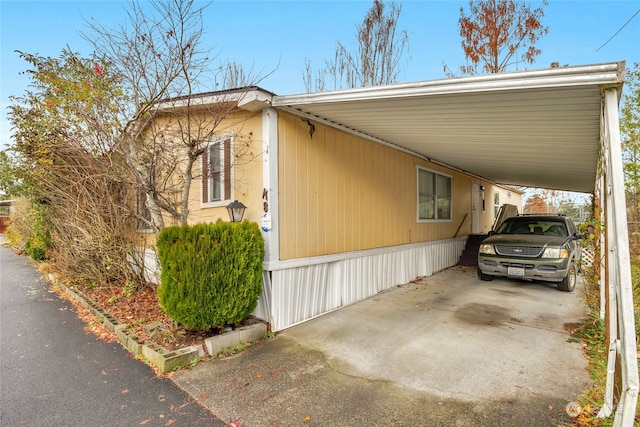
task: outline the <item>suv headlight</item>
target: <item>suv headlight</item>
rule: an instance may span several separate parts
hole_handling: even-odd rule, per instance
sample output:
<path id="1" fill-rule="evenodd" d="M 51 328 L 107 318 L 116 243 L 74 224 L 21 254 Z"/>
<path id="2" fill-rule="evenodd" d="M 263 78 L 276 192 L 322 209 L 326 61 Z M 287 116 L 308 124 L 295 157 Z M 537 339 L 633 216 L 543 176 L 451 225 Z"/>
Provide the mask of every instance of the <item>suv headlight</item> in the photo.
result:
<path id="1" fill-rule="evenodd" d="M 481 244 L 479 249 L 479 253 L 482 254 L 495 255 L 496 253 L 493 244 Z"/>
<path id="2" fill-rule="evenodd" d="M 569 253 L 567 249 L 561 248 L 546 248 L 542 256 L 542 258 L 555 258 L 568 259 L 569 257 Z"/>

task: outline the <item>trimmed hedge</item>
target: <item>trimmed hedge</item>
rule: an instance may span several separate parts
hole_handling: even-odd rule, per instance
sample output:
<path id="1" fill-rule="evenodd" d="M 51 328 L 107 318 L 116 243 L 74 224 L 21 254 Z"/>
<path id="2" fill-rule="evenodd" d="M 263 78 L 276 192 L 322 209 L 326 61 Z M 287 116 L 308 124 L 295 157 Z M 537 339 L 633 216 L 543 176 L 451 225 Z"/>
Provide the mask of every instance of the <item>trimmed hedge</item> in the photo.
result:
<path id="1" fill-rule="evenodd" d="M 158 289 L 158 298 L 161 308 L 173 319 L 188 328 L 204 330 L 238 323 L 254 311 L 259 297 L 262 291 L 262 263 L 264 256 L 264 240 L 257 224 L 246 221 L 239 223 L 230 223 L 219 220 L 214 224 L 197 224 L 163 228 L 158 238 L 157 247 L 161 270 L 161 283 Z"/>

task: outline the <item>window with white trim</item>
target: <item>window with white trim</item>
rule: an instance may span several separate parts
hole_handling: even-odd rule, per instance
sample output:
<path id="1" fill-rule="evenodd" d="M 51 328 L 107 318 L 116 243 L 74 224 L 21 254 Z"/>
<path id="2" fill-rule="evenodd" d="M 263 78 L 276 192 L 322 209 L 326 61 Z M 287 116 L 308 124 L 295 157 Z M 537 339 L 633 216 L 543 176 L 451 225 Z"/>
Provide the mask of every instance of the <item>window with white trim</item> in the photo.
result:
<path id="1" fill-rule="evenodd" d="M 500 210 L 500 192 L 498 191 L 494 191 L 494 198 L 493 202 L 494 208 L 494 220 L 497 218 Z"/>
<path id="2" fill-rule="evenodd" d="M 420 167 L 417 167 L 418 191 L 418 221 L 439 220 L 452 220 L 452 215 L 451 203 L 452 199 L 452 180 L 451 176 L 443 174 Z"/>
<path id="3" fill-rule="evenodd" d="M 231 164 L 232 154 L 232 139 L 228 137 L 211 142 L 202 154 L 202 191 L 201 198 L 203 204 L 211 204 L 215 205 L 232 199 L 232 168 Z"/>

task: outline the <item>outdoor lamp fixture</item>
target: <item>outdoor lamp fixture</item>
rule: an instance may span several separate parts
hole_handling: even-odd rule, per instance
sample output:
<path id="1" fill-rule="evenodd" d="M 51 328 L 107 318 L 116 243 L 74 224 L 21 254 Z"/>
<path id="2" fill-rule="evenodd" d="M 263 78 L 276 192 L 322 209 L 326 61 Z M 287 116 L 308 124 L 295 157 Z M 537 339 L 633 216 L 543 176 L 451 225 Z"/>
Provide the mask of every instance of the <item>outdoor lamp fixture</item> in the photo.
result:
<path id="1" fill-rule="evenodd" d="M 246 208 L 246 206 L 242 203 L 235 200 L 226 206 L 229 216 L 231 222 L 241 222 Z"/>

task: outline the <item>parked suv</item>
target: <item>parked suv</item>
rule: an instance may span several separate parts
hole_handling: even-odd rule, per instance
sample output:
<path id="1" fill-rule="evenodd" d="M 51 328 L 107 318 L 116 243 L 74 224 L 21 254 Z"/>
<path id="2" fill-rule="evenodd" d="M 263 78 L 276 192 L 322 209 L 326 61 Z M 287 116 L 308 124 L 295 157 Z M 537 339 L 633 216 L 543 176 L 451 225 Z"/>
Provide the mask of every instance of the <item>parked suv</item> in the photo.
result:
<path id="1" fill-rule="evenodd" d="M 490 232 L 488 237 L 481 244 L 478 256 L 478 277 L 482 280 L 492 280 L 495 276 L 503 277 L 556 282 L 559 290 L 571 292 L 575 289 L 581 250 L 578 240 L 582 237 L 571 220 L 561 215 L 519 215 L 505 220 L 495 232 Z"/>

